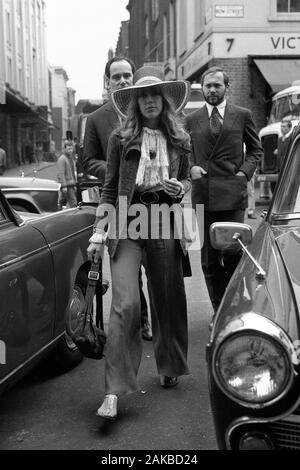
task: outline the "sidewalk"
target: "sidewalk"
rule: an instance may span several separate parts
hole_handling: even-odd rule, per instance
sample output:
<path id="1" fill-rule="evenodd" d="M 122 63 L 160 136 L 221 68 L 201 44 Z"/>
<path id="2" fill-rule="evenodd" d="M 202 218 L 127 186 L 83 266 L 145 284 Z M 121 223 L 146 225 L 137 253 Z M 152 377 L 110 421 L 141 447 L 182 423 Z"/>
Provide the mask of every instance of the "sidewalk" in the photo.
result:
<path id="1" fill-rule="evenodd" d="M 10 177 L 31 176 L 35 176 L 35 171 L 37 171 L 36 176 L 36 177 L 45 178 L 45 176 L 43 176 L 39 173 L 47 169 L 51 169 L 49 168 L 54 167 L 56 172 L 56 168 L 57 162 L 49 162 L 41 161 L 41 162 L 22 165 L 13 168 L 7 169 L 3 175 L 5 177 Z"/>

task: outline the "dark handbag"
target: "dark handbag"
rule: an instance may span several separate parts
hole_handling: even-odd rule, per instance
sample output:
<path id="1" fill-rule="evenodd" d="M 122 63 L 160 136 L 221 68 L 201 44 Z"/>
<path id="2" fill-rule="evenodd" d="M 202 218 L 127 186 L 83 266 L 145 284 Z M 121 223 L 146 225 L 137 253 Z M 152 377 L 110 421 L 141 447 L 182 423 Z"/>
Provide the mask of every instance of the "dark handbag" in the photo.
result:
<path id="1" fill-rule="evenodd" d="M 79 315 L 78 324 L 72 336 L 73 341 L 83 355 L 88 358 L 97 359 L 101 359 L 104 355 L 103 353 L 106 342 L 106 336 L 103 327 L 102 291 L 100 294 L 101 298 L 99 300 L 99 294 L 97 297 L 97 307 L 99 307 L 99 301 L 101 309 L 97 308 L 96 320 L 96 325 L 93 320 L 93 300 L 97 284 L 100 280 L 100 286 L 102 283 L 102 262 L 101 257 L 97 264 L 93 263 L 88 275 L 88 283 L 85 298 L 85 307 L 83 312 Z"/>

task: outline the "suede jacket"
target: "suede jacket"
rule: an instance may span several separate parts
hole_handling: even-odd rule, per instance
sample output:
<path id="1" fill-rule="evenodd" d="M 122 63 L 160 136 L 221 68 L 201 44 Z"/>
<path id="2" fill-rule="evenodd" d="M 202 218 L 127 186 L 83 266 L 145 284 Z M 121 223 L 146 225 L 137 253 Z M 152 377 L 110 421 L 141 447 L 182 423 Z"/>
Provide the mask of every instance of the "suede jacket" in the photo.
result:
<path id="1" fill-rule="evenodd" d="M 111 225 L 109 228 L 107 242 L 109 253 L 112 258 L 115 254 L 123 224 L 126 222 L 126 218 L 122 221 L 119 219 L 123 218 L 124 208 L 128 210 L 132 200 L 135 189 L 135 184 L 141 153 L 142 136 L 141 135 L 126 145 L 122 145 L 120 134 L 116 131 L 110 136 L 108 147 L 108 156 L 106 176 L 105 181 L 96 215 L 95 228 L 103 232 L 107 231 L 108 225 L 111 222 L 110 217 L 104 216 L 111 212 L 112 207 L 116 209 L 116 230 L 113 232 L 115 237 L 110 237 L 111 229 Z M 169 161 L 169 178 L 177 178 L 183 185 L 185 192 L 189 191 L 191 187 L 189 165 L 190 148 L 183 148 L 180 154 L 172 148 L 168 147 Z M 126 202 L 127 207 L 122 207 L 122 213 L 119 207 L 121 200 Z M 184 242 L 181 242 L 182 247 L 185 253 Z"/>

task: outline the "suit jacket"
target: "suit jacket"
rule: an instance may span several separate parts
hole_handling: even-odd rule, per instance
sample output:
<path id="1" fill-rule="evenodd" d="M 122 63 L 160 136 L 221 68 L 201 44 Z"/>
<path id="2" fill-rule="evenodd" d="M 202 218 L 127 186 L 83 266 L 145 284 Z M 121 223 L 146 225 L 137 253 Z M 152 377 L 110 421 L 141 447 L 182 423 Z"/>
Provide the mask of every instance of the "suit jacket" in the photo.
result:
<path id="1" fill-rule="evenodd" d="M 82 166 L 87 173 L 97 177 L 104 184 L 107 164 L 106 162 L 107 158 L 107 151 L 108 141 L 111 134 L 120 124 L 120 120 L 110 100 L 88 116 L 86 124 L 84 142 L 82 161 Z"/>
<path id="2" fill-rule="evenodd" d="M 186 127 L 191 136 L 192 150 L 190 161 L 190 166 L 199 165 L 207 171 L 207 175 L 192 181 L 192 205 L 204 204 L 204 209 L 210 211 L 245 209 L 248 203 L 247 188 L 247 183 L 251 178 L 263 153 L 261 145 L 250 111 L 244 108 L 227 103 L 221 132 L 217 139 L 211 134 L 208 112 L 206 105 L 186 117 Z M 236 176 L 237 171 L 242 171 L 246 176 Z M 247 148 L 244 152 L 244 143 Z"/>
<path id="3" fill-rule="evenodd" d="M 106 231 L 108 222 L 111 222 L 108 234 L 108 250 L 111 257 L 115 254 L 118 243 L 119 237 L 127 220 L 124 216 L 125 212 L 130 206 L 135 189 L 135 185 L 141 152 L 141 146 L 142 140 L 141 136 L 132 141 L 125 147 L 121 142 L 121 138 L 118 132 L 114 132 L 110 137 L 108 149 L 108 163 L 105 183 L 101 194 L 101 198 L 97 213 L 95 224 L 98 230 Z M 170 164 L 169 169 L 169 178 L 174 177 L 181 181 L 186 192 L 190 189 L 189 166 L 189 148 L 184 149 L 179 153 L 168 147 Z M 186 252 L 185 241 L 180 241 L 184 255 Z M 127 207 L 120 207 L 123 201 L 127 203 Z M 112 213 L 112 208 L 116 209 L 114 217 Z"/>

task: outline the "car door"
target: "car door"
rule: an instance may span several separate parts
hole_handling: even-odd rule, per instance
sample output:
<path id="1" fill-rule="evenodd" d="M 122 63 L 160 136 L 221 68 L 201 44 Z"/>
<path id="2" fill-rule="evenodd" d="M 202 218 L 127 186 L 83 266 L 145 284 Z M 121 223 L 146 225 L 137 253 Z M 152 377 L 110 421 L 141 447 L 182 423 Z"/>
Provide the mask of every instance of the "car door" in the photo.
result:
<path id="1" fill-rule="evenodd" d="M 2 194 L 0 194 L 0 340 L 1 349 L 0 368 L 0 383 L 5 380 L 6 376 L 25 363 L 53 338 L 55 313 L 55 303 L 54 274 L 50 250 L 41 233 L 29 224 L 24 223 L 14 215 Z"/>

